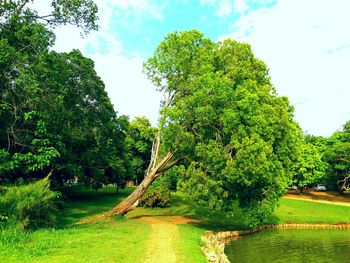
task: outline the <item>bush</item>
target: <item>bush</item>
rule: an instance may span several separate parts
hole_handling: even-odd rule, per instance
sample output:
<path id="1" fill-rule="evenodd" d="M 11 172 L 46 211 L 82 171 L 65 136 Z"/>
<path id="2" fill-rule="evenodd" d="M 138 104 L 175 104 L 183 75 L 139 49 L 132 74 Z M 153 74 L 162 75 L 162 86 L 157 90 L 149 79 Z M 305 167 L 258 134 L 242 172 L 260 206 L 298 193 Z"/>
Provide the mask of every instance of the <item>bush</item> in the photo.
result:
<path id="1" fill-rule="evenodd" d="M 164 188 L 158 187 L 153 187 L 148 190 L 139 201 L 139 205 L 142 207 L 164 207 L 169 206 L 170 202 L 170 191 Z"/>
<path id="2" fill-rule="evenodd" d="M 3 221 L 10 221 L 19 225 L 20 229 L 35 229 L 43 227 L 53 226 L 56 221 L 56 201 L 59 196 L 59 194 L 50 190 L 49 184 L 50 186 L 49 177 L 45 178 L 30 184 L 6 187 L 4 192 L 0 197 L 0 214 Z M 0 221 L 0 224 L 5 223 Z"/>
<path id="3" fill-rule="evenodd" d="M 156 182 L 157 183 L 163 187 L 170 190 L 171 191 L 175 191 L 177 190 L 177 186 L 178 178 L 180 178 L 181 168 L 181 167 L 176 166 L 165 172 L 165 174 L 159 178 Z"/>

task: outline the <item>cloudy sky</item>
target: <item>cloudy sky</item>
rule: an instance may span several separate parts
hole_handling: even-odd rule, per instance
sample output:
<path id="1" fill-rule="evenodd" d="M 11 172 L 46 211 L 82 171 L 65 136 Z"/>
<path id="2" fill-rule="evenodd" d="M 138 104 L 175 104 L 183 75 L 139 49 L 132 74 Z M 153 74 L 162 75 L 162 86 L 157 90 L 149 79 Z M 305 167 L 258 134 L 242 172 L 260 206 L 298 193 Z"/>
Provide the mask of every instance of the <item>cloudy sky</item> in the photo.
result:
<path id="1" fill-rule="evenodd" d="M 270 75 L 279 95 L 288 96 L 295 109 L 296 118 L 303 130 L 311 134 L 328 136 L 341 127 L 350 117 L 350 14 L 350 1 L 345 0 L 177 0 L 98 0 L 100 30 L 82 39 L 76 29 L 68 27 L 56 29 L 57 39 L 55 49 L 59 51 L 68 51 L 76 47 L 94 60 L 96 69 L 106 84 L 106 88 L 117 111 L 130 117 L 143 115 L 151 119 L 156 124 L 161 96 L 149 82 L 142 72 L 142 62 L 152 55 L 154 49 L 167 33 L 180 30 L 197 29 L 215 41 L 230 38 L 250 43 L 256 56 L 264 60 L 270 69 Z M 46 0 L 36 0 L 40 8 L 44 8 Z"/>

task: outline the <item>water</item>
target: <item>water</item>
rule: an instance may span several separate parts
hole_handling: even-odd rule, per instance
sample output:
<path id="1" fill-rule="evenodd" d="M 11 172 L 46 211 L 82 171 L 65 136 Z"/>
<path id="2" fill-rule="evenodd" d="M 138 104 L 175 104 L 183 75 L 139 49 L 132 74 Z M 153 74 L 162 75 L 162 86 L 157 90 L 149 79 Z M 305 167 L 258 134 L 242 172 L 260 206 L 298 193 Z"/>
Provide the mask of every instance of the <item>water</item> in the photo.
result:
<path id="1" fill-rule="evenodd" d="M 294 263 L 307 262 L 326 263 L 350 262 L 350 230 L 267 230 L 262 232 L 237 239 L 226 246 L 225 252 L 231 262 L 248 263 L 278 263 L 283 262 Z"/>

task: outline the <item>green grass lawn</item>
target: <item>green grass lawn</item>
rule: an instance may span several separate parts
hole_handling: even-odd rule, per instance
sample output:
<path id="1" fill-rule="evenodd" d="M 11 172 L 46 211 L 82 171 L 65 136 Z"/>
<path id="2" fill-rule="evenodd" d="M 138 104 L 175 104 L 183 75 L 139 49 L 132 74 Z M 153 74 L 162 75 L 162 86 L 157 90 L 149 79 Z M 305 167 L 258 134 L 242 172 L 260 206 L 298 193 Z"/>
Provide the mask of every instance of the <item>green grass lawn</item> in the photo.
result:
<path id="1" fill-rule="evenodd" d="M 331 205 L 319 203 L 314 203 L 309 201 L 286 199 L 280 199 L 280 205 L 275 212 L 274 217 L 278 219 L 277 223 L 295 222 L 298 223 L 327 223 L 334 224 L 332 223 L 350 222 L 350 207 Z"/>
<path id="2" fill-rule="evenodd" d="M 208 209 L 195 207 L 191 201 L 183 195 L 177 193 L 172 195 L 172 206 L 165 208 L 139 208 L 131 212 L 123 219 L 119 218 L 106 222 L 99 222 L 86 225 L 76 225 L 75 223 L 84 217 L 100 213 L 112 207 L 119 201 L 130 193 L 132 189 L 128 188 L 116 194 L 115 188 L 106 188 L 100 191 L 82 190 L 72 194 L 66 202 L 65 209 L 59 213 L 59 223 L 56 229 L 44 229 L 28 233 L 8 232 L 0 232 L 0 259 L 7 259 L 3 262 L 122 262 L 143 262 L 143 257 L 147 248 L 147 242 L 151 233 L 151 225 L 136 219 L 141 216 L 157 216 L 157 218 L 166 220 L 166 216 L 177 215 L 199 220 L 200 222 L 183 225 L 178 225 L 179 239 L 175 241 L 175 247 L 178 260 L 185 263 L 198 262 L 206 262 L 200 249 L 201 243 L 201 235 L 207 230 L 218 230 L 241 229 L 248 228 L 244 223 L 242 211 L 238 208 L 233 216 L 229 217 L 221 213 L 212 213 Z M 338 206 L 287 199 L 281 199 L 280 204 L 274 215 L 267 219 L 267 223 L 283 223 L 287 222 L 310 223 L 327 223 L 350 222 L 350 207 Z"/>
<path id="3" fill-rule="evenodd" d="M 123 262 L 127 263 L 132 262 L 143 262 L 142 257 L 146 249 L 146 242 L 149 237 L 151 232 L 151 228 L 149 224 L 135 220 L 119 219 L 113 220 L 109 222 L 99 222 L 87 225 L 74 225 L 80 218 L 102 212 L 112 207 L 117 202 L 130 193 L 132 189 L 126 189 L 117 194 L 113 188 L 109 188 L 102 191 L 90 191 L 84 190 L 73 196 L 64 209 L 59 215 L 59 226 L 55 229 L 45 229 L 23 234 L 16 232 L 0 233 L 0 262 L 48 262 L 52 263 L 57 262 Z"/>

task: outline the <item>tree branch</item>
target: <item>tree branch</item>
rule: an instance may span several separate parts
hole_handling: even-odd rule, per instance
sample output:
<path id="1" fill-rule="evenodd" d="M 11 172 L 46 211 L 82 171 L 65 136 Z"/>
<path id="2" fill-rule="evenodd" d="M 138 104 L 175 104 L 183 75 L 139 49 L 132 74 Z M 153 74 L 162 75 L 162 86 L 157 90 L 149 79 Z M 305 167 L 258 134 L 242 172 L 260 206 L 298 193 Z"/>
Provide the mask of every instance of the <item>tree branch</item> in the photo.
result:
<path id="1" fill-rule="evenodd" d="M 25 5 L 29 3 L 29 0 L 24 0 L 20 6 L 18 7 L 16 11 L 19 13 L 20 13 L 25 6 Z"/>
<path id="2" fill-rule="evenodd" d="M 162 174 L 176 165 L 181 161 L 185 159 L 185 157 L 181 157 L 183 158 L 180 158 L 170 163 L 158 171 L 158 172 Z"/>

